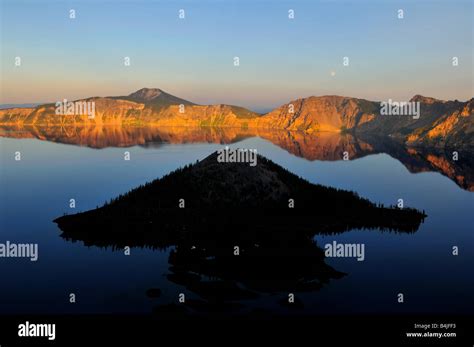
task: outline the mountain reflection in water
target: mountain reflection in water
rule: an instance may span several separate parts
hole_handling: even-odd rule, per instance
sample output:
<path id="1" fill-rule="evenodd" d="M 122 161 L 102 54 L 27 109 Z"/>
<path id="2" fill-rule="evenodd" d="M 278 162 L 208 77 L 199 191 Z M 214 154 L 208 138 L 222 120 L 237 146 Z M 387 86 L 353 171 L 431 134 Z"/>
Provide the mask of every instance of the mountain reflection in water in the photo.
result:
<path id="1" fill-rule="evenodd" d="M 144 127 L 98 126 L 56 127 L 14 126 L 0 126 L 0 136 L 12 138 L 31 138 L 60 143 L 87 147 L 99 149 L 109 147 L 125 147 L 138 146 L 154 148 L 166 144 L 207 143 L 232 144 L 251 137 L 259 137 L 268 141 L 296 156 L 307 160 L 334 161 L 343 160 L 345 154 L 351 160 L 374 154 L 385 153 L 398 160 L 412 173 L 427 172 L 438 172 L 454 181 L 458 186 L 465 190 L 474 191 L 474 159 L 468 153 L 458 153 L 459 160 L 453 160 L 453 151 L 444 150 L 438 148 L 410 147 L 389 138 L 366 137 L 360 138 L 350 134 L 331 133 L 325 132 L 314 134 L 307 134 L 303 132 L 278 131 L 261 129 L 223 128 L 208 127 L 194 128 L 172 127 Z"/>

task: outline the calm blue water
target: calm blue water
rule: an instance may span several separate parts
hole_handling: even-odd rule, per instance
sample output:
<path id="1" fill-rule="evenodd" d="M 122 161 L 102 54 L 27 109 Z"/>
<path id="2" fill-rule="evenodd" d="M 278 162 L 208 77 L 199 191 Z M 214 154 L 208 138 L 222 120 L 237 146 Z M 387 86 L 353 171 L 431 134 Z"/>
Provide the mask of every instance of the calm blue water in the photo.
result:
<path id="1" fill-rule="evenodd" d="M 176 302 L 178 292 L 189 293 L 181 287 L 167 281 L 169 251 L 154 251 L 146 249 L 132 249 L 130 257 L 122 252 L 85 246 L 81 242 L 71 243 L 59 237 L 60 232 L 52 220 L 66 212 L 71 213 L 68 199 L 76 199 L 76 212 L 92 209 L 109 199 L 191 162 L 201 159 L 223 146 L 219 144 L 196 144 L 164 145 L 154 149 L 141 147 L 94 149 L 28 139 L 0 138 L 1 157 L 0 182 L 0 241 L 39 243 L 39 260 L 35 262 L 19 258 L 0 258 L 1 285 L 0 290 L 0 313 L 49 313 L 150 312 L 153 306 Z M 392 204 L 402 197 L 406 205 L 425 210 L 429 217 L 415 234 L 381 233 L 373 230 L 353 231 L 335 236 L 315 236 L 320 247 L 331 241 L 365 243 L 365 261 L 359 262 L 352 258 L 326 259 L 326 263 L 348 275 L 341 279 L 334 280 L 317 292 L 298 294 L 309 313 L 428 312 L 439 313 L 472 312 L 474 308 L 472 267 L 474 263 L 474 194 L 460 188 L 448 178 L 433 172 L 412 174 L 398 161 L 385 154 L 372 155 L 352 161 L 310 161 L 292 155 L 277 146 L 258 138 L 250 138 L 231 146 L 257 148 L 259 153 L 312 182 L 355 191 L 373 201 Z M 159 299 L 151 299 L 145 296 L 146 288 L 159 287 L 163 293 Z M 267 298 L 251 304 L 255 307 L 273 307 L 277 298 Z M 397 293 L 404 293 L 405 304 L 397 304 Z M 69 304 L 69 293 L 76 293 L 76 304 Z M 22 161 L 14 161 L 15 151 L 21 151 Z M 459 246 L 459 256 L 452 256 L 452 246 Z M 123 160 L 124 150 L 131 153 L 131 161 Z"/>

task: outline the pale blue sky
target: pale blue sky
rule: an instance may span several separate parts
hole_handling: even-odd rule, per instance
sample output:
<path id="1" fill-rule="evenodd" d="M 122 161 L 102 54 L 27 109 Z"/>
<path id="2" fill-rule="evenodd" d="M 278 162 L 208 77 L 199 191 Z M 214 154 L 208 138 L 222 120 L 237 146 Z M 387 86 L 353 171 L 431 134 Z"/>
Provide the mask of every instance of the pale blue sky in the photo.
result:
<path id="1" fill-rule="evenodd" d="M 423 1 L 265 1 L 261 0 L 221 1 L 45 1 L 1 0 L 1 52 L 2 86 L 0 103 L 42 102 L 85 97 L 128 94 L 142 87 L 156 87 L 198 103 L 231 103 L 255 109 L 271 108 L 295 98 L 313 95 L 337 94 L 376 100 L 405 100 L 416 94 L 448 99 L 464 100 L 473 97 L 473 4 L 470 0 Z M 122 60 L 126 55 L 131 58 L 131 67 L 125 67 Z M 22 67 L 14 67 L 15 56 L 22 57 Z M 185 9 L 186 19 L 178 19 L 178 9 Z M 404 9 L 405 19 L 397 19 L 397 9 Z M 459 57 L 459 67 L 453 67 L 451 61 L 453 56 Z M 76 9 L 76 20 L 69 19 L 69 9 Z M 288 9 L 295 9 L 295 20 L 288 19 Z M 240 57 L 240 67 L 233 67 L 233 56 Z M 349 67 L 343 67 L 343 56 L 349 57 Z"/>

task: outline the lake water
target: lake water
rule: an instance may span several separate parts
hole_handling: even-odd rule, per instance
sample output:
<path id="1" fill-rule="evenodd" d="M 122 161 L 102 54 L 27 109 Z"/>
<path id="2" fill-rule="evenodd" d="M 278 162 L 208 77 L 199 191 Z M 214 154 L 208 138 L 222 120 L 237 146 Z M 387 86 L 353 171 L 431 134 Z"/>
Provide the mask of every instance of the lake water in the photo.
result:
<path id="1" fill-rule="evenodd" d="M 227 143 L 232 147 L 256 148 L 258 152 L 294 173 L 314 183 L 351 190 L 375 202 L 394 205 L 401 197 L 406 205 L 426 211 L 427 217 L 417 232 L 409 234 L 382 232 L 371 230 L 356 230 L 337 235 L 314 236 L 320 248 L 333 241 L 365 244 L 365 260 L 360 262 L 353 258 L 326 258 L 325 262 L 337 270 L 348 274 L 342 278 L 332 280 L 319 291 L 297 294 L 304 305 L 304 313 L 468 313 L 474 310 L 472 266 L 474 262 L 474 193 L 454 179 L 434 170 L 411 170 L 393 155 L 382 151 L 366 152 L 347 161 L 336 160 L 328 149 L 326 155 L 306 155 L 297 141 L 278 142 L 260 137 L 245 136 L 219 141 L 202 138 L 179 141 L 139 141 L 140 145 L 108 143 L 102 146 L 63 144 L 56 138 L 51 141 L 20 137 L 0 137 L 1 159 L 0 180 L 0 242 L 39 243 L 39 258 L 36 263 L 23 258 L 0 258 L 1 287 L 0 292 L 0 313 L 79 313 L 150 312 L 154 307 L 178 302 L 178 293 L 184 292 L 191 298 L 197 295 L 168 280 L 169 269 L 168 258 L 170 250 L 163 251 L 133 248 L 129 257 L 122 250 L 102 249 L 64 240 L 53 219 L 71 211 L 68 200 L 76 199 L 76 212 L 89 210 L 130 189 L 164 175 L 177 168 L 204 158 Z M 251 307 L 285 312 L 285 308 L 275 303 L 288 293 L 276 293 L 243 303 Z M 144 295 L 148 288 L 161 288 L 162 297 L 152 299 Z M 464 168 L 466 178 L 473 176 L 472 166 Z M 397 303 L 397 293 L 404 293 L 405 303 Z M 69 303 L 69 293 L 76 294 L 76 304 Z M 459 246 L 459 256 L 452 255 L 453 246 Z M 124 160 L 124 151 L 130 151 L 131 161 Z M 21 152 L 21 161 L 15 161 L 16 151 Z M 305 139 L 308 149 L 314 148 Z"/>

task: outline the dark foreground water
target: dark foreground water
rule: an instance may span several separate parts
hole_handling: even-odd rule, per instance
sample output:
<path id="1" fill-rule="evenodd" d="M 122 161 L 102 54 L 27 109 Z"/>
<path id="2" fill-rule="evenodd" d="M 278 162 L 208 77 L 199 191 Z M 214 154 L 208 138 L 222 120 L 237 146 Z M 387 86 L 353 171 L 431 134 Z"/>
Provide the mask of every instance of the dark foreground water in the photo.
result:
<path id="1" fill-rule="evenodd" d="M 170 250 L 133 249 L 128 257 L 122 250 L 102 249 L 64 240 L 52 219 L 70 212 L 69 199 L 76 199 L 76 212 L 92 209 L 109 199 L 182 166 L 203 158 L 225 145 L 217 143 L 158 144 L 153 146 L 111 147 L 96 149 L 30 139 L 0 138 L 1 157 L 0 182 L 0 242 L 39 243 L 39 258 L 37 262 L 19 258 L 0 258 L 0 313 L 80 313 L 151 312 L 153 307 L 178 302 L 178 293 L 185 292 L 188 298 L 198 298 L 196 294 L 168 280 L 169 269 L 168 258 Z M 375 202 L 394 204 L 402 197 L 406 205 L 425 211 L 428 216 L 417 232 L 410 234 L 391 233 L 372 230 L 355 230 L 340 235 L 315 237 L 319 247 L 333 241 L 365 244 L 365 260 L 360 262 L 353 258 L 326 258 L 326 263 L 347 275 L 339 279 L 333 279 L 318 291 L 297 294 L 307 313 L 394 313 L 465 313 L 474 311 L 472 267 L 474 263 L 474 194 L 439 172 L 430 171 L 413 174 L 398 160 L 385 153 L 369 154 L 355 160 L 310 160 L 294 155 L 267 140 L 255 137 L 234 142 L 231 146 L 257 149 L 259 153 L 312 182 L 352 190 Z M 286 312 L 277 302 L 289 293 L 275 293 L 256 300 L 241 301 L 245 307 Z M 163 294 L 158 298 L 149 298 L 145 293 L 148 288 L 160 288 Z M 397 293 L 404 293 L 405 303 L 397 303 Z M 13 160 L 15 151 L 21 151 L 22 161 Z M 452 246 L 459 246 L 459 256 L 452 256 Z M 76 294 L 76 304 L 69 303 L 69 293 Z M 124 161 L 124 151 L 130 151 L 131 161 Z"/>

